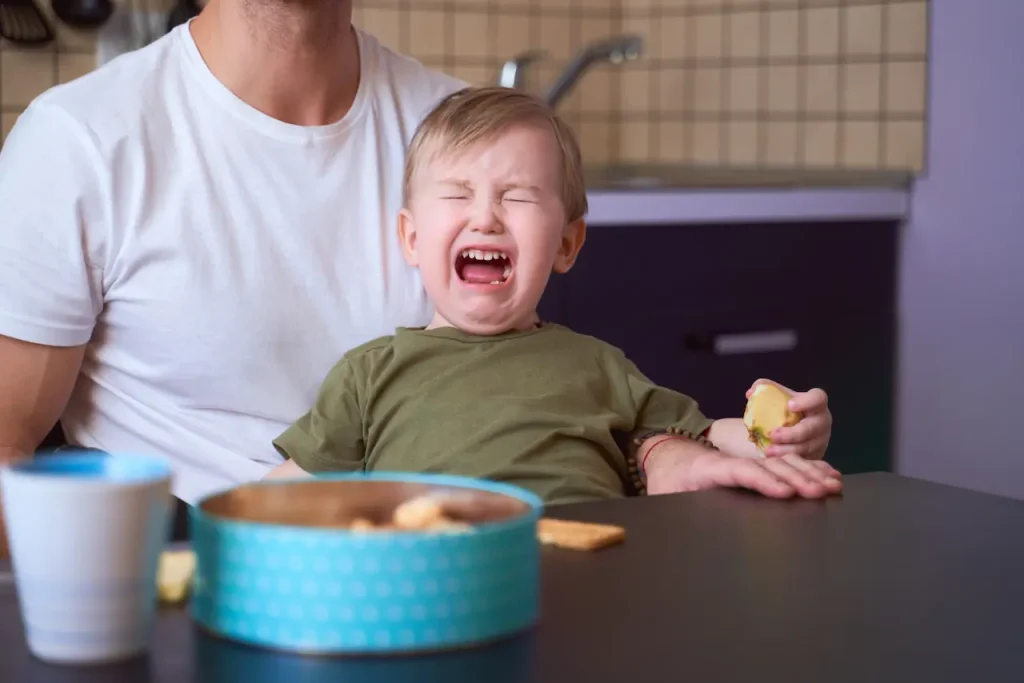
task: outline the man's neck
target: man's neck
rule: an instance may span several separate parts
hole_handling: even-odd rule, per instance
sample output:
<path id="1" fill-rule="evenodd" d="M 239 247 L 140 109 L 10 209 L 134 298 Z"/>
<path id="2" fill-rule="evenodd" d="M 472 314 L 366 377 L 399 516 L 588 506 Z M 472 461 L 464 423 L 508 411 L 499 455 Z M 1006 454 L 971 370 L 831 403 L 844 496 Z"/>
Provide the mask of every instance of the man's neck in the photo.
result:
<path id="1" fill-rule="evenodd" d="M 243 101 L 275 119 L 298 125 L 325 125 L 341 119 L 350 108 L 359 84 L 359 50 L 351 24 L 351 0 L 212 0 L 189 26 L 201 55 L 214 76 Z"/>

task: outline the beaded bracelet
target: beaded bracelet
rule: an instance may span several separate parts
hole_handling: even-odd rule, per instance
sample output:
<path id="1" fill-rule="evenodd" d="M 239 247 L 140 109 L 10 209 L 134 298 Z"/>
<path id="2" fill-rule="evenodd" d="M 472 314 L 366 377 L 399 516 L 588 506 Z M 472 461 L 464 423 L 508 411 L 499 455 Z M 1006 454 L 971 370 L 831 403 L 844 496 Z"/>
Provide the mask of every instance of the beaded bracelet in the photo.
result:
<path id="1" fill-rule="evenodd" d="M 663 442 L 680 438 L 691 440 L 718 451 L 718 448 L 703 434 L 695 435 L 691 432 L 677 427 L 670 427 L 666 429 L 648 432 L 633 439 L 633 447 L 627 455 L 627 463 L 631 480 L 637 495 L 646 495 L 646 474 L 644 467 L 647 458 L 653 449 Z M 639 449 L 648 439 L 663 434 L 666 438 L 659 441 L 649 448 L 642 461 L 637 463 L 637 453 Z"/>

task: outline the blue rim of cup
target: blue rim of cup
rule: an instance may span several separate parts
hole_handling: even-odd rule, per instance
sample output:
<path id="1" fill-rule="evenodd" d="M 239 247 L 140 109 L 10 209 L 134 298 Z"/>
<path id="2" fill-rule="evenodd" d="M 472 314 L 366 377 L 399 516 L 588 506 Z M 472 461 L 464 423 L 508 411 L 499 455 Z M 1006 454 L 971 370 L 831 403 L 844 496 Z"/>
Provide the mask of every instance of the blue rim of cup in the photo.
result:
<path id="1" fill-rule="evenodd" d="M 544 502 L 539 496 L 524 488 L 515 485 L 459 475 L 389 472 L 344 472 L 316 474 L 312 479 L 282 479 L 260 480 L 250 483 L 259 486 L 275 486 L 314 481 L 387 481 L 444 486 L 487 492 L 510 497 L 526 504 L 529 508 L 523 514 L 504 520 L 483 523 L 476 526 L 479 531 L 495 532 L 508 528 L 517 527 L 524 522 L 534 521 L 540 517 L 544 508 Z M 229 492 L 230 488 L 206 496 L 191 507 L 190 514 L 193 518 L 216 526 L 258 530 L 288 530 L 295 533 L 322 534 L 333 530 L 321 527 L 310 527 L 226 518 L 206 513 L 201 507 L 205 501 Z M 422 534 L 422 532 L 408 532 L 396 530 L 359 536 L 369 542 L 394 534 Z M 458 534 L 448 537 L 458 539 Z"/>
<path id="2" fill-rule="evenodd" d="M 31 459 L 15 462 L 5 468 L 10 472 L 22 476 L 58 481 L 126 485 L 139 485 L 159 482 L 172 476 L 172 468 L 163 458 L 147 455 L 101 453 L 93 450 L 71 451 L 64 450 L 57 454 L 37 455 Z"/>

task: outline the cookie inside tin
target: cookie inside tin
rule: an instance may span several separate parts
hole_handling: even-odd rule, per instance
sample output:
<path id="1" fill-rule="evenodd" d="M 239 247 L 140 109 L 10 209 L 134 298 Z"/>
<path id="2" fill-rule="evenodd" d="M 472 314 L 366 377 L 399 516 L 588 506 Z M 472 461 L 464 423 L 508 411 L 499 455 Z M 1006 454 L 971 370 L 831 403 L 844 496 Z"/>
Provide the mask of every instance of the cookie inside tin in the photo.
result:
<path id="1" fill-rule="evenodd" d="M 307 527 L 348 529 L 357 520 L 367 520 L 378 525 L 388 525 L 398 505 L 418 497 L 427 496 L 442 501 L 446 514 L 455 521 L 475 525 L 511 519 L 528 513 L 530 509 L 526 502 L 498 493 L 466 487 L 410 482 L 377 480 L 323 480 L 310 479 L 284 482 L 259 482 L 240 486 L 203 501 L 199 506 L 206 514 L 219 518 L 266 524 Z"/>

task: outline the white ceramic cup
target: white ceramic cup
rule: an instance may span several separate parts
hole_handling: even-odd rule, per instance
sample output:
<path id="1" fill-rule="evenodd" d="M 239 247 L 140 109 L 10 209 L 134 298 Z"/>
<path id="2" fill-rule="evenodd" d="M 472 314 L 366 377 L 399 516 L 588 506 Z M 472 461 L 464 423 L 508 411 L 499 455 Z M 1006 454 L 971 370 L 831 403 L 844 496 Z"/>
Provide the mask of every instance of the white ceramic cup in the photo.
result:
<path id="1" fill-rule="evenodd" d="M 170 467 L 162 460 L 146 456 L 110 455 L 93 452 L 44 455 L 0 470 L 3 506 L 14 574 L 28 648 L 37 658 L 51 663 L 98 664 L 127 659 L 147 652 L 156 608 L 156 573 L 161 551 L 168 540 L 171 516 Z"/>

